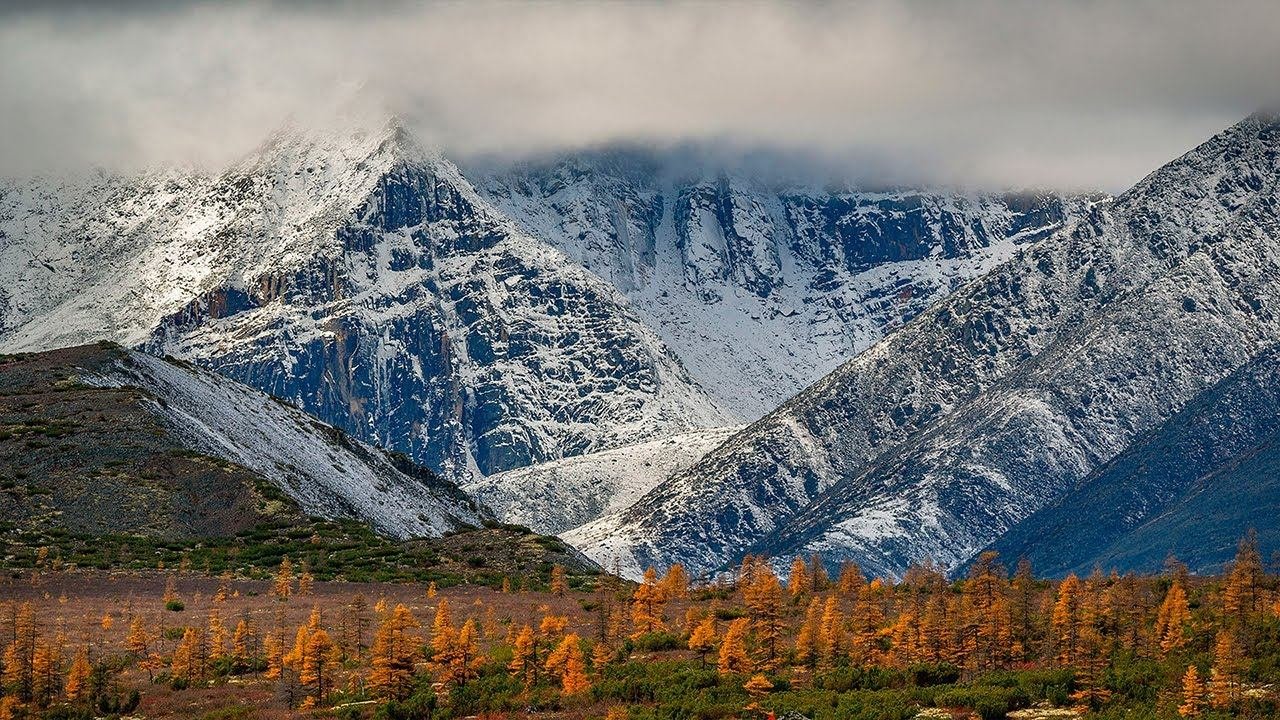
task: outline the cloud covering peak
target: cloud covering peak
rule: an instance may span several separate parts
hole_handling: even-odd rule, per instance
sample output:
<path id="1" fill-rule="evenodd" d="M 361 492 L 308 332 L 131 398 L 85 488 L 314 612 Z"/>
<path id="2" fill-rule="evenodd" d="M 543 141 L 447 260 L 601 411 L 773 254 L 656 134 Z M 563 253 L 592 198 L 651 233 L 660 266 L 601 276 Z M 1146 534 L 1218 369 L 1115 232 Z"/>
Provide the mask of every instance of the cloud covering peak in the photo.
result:
<path id="1" fill-rule="evenodd" d="M 902 181 L 1122 189 L 1162 162 L 1275 97 L 1280 56 L 1280 4 L 1245 0 L 1224 5 L 1176 0 L 1041 3 L 977 0 L 970 2 L 756 3 L 312 4 L 136 3 L 13 7 L 0 16 L 0 170 L 13 175 L 87 165 L 130 167 L 180 161 L 219 166 L 250 149 L 287 116 L 327 123 L 351 96 L 402 116 L 424 140 L 457 154 L 526 153 L 619 141 L 668 143 L 713 141 L 800 151 L 867 164 Z"/>

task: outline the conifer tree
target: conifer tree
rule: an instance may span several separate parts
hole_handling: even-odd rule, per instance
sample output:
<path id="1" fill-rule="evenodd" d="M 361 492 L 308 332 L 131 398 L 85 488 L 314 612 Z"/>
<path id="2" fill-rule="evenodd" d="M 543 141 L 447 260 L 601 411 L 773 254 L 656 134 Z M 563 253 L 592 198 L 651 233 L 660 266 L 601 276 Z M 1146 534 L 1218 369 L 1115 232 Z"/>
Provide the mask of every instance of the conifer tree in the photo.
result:
<path id="1" fill-rule="evenodd" d="M 322 702 L 330 690 L 333 682 L 331 675 L 335 666 L 334 646 L 329 635 L 322 627 L 308 634 L 299 672 L 299 682 L 311 691 L 312 696 Z"/>
<path id="2" fill-rule="evenodd" d="M 470 680 L 478 676 L 483 659 L 481 655 L 478 642 L 479 634 L 475 620 L 468 618 L 458 633 L 450 674 L 455 682 L 460 686 L 465 685 Z"/>
<path id="3" fill-rule="evenodd" d="M 764 674 L 754 674 L 742 687 L 752 699 L 751 703 L 748 705 L 748 709 L 757 709 L 759 706 L 759 701 L 767 695 L 773 690 L 773 684 Z"/>
<path id="4" fill-rule="evenodd" d="M 614 660 L 614 652 L 606 645 L 602 642 L 595 642 L 592 649 L 591 665 L 598 677 L 604 672 L 602 671 Z M 703 657 L 703 666 L 705 669 L 705 654 Z"/>
<path id="5" fill-rule="evenodd" d="M 814 664 L 821 651 L 821 626 L 823 601 L 817 596 L 811 598 L 805 613 L 805 618 L 796 636 L 795 647 L 796 659 L 803 664 L 810 665 Z"/>
<path id="6" fill-rule="evenodd" d="M 825 601 L 820 628 L 820 638 L 818 661 L 818 669 L 823 670 L 829 670 L 833 665 L 836 656 L 844 650 L 845 645 L 843 627 L 843 619 L 836 596 L 831 596 Z"/>
<path id="7" fill-rule="evenodd" d="M 297 579 L 297 589 L 296 594 L 301 597 L 307 597 L 311 595 L 313 587 L 314 579 L 307 565 L 304 561 L 301 566 L 300 573 Z"/>
<path id="8" fill-rule="evenodd" d="M 282 663 L 285 668 L 291 670 L 295 673 L 300 673 L 306 654 L 306 650 L 311 632 L 308 625 L 302 625 L 297 628 L 294 637 L 294 641 L 291 650 L 283 656 Z"/>
<path id="9" fill-rule="evenodd" d="M 815 553 L 810 557 L 809 570 L 809 574 L 812 586 L 814 592 L 823 592 L 829 589 L 830 583 L 830 578 L 824 562 L 819 554 Z"/>
<path id="10" fill-rule="evenodd" d="M 684 599 L 688 597 L 689 589 L 689 577 L 683 565 L 679 563 L 673 563 L 668 569 L 660 584 L 660 588 L 664 600 Z"/>
<path id="11" fill-rule="evenodd" d="M 273 595 L 280 601 L 287 601 L 292 594 L 293 582 L 293 573 L 292 564 L 288 557 L 284 556 L 282 559 L 275 576 L 272 588 Z"/>
<path id="12" fill-rule="evenodd" d="M 252 626 L 247 618 L 241 618 L 234 629 L 232 640 L 232 658 L 238 664 L 247 663 L 252 657 L 254 650 L 252 646 L 254 641 Z"/>
<path id="13" fill-rule="evenodd" d="M 368 610 L 367 602 L 363 594 L 356 594 L 347 606 L 349 618 L 348 626 L 350 630 L 351 636 L 347 641 L 347 645 L 351 648 L 354 655 L 358 658 L 362 656 L 364 649 L 364 643 L 365 629 L 368 623 L 367 609 Z"/>
<path id="14" fill-rule="evenodd" d="M 1178 708 L 1178 713 L 1183 717 L 1200 717 L 1205 705 L 1205 688 L 1196 667 L 1192 665 L 1187 668 L 1182 680 L 1182 703 Z"/>
<path id="15" fill-rule="evenodd" d="M 59 689 L 61 659 L 57 646 L 38 638 L 36 645 L 32 666 L 33 681 L 32 702 L 40 709 L 47 708 Z"/>
<path id="16" fill-rule="evenodd" d="M 13 622 L 13 639 L 6 648 L 3 660 L 4 682 L 22 703 L 32 702 L 35 685 L 35 658 L 39 637 L 35 621 L 34 610 L 30 602 L 24 602 L 17 608 Z"/>
<path id="17" fill-rule="evenodd" d="M 549 589 L 553 595 L 561 597 L 565 595 L 568 590 L 568 587 L 565 568 L 561 565 L 557 564 L 552 567 L 550 578 Z"/>
<path id="18" fill-rule="evenodd" d="M 666 599 L 658 580 L 656 570 L 651 567 L 645 571 L 642 582 L 634 591 L 631 604 L 632 610 L 633 638 L 638 638 L 644 635 L 665 630 L 663 615 Z"/>
<path id="19" fill-rule="evenodd" d="M 787 590 L 794 602 L 795 601 L 812 591 L 812 581 L 809 575 L 809 568 L 806 562 L 800 557 L 796 557 L 792 562 L 788 579 Z"/>
<path id="20" fill-rule="evenodd" d="M 1078 577 L 1073 572 L 1059 586 L 1057 600 L 1054 605 L 1051 624 L 1058 661 L 1066 666 L 1075 664 L 1080 654 L 1080 638 L 1084 622 L 1084 609 L 1083 588 Z"/>
<path id="21" fill-rule="evenodd" d="M 279 679 L 282 675 L 283 667 L 283 642 L 279 632 L 271 631 L 265 637 L 263 643 L 264 654 L 267 662 L 267 667 L 264 673 L 265 678 L 271 680 Z"/>
<path id="22" fill-rule="evenodd" d="M 209 659 L 215 662 L 225 656 L 227 649 L 227 634 L 217 607 L 213 607 L 209 610 L 207 635 Z"/>
<path id="23" fill-rule="evenodd" d="M 766 655 L 763 669 L 772 669 L 778 661 L 781 635 L 784 625 L 782 617 L 782 587 L 777 577 L 767 564 L 762 563 L 753 571 L 753 582 L 744 589 L 744 601 L 746 605 L 760 644 Z"/>
<path id="24" fill-rule="evenodd" d="M 1213 658 L 1208 687 L 1209 701 L 1210 706 L 1218 710 L 1227 710 L 1237 701 L 1239 693 L 1239 675 L 1241 660 L 1232 632 L 1227 629 L 1219 630 L 1215 638 Z"/>
<path id="25" fill-rule="evenodd" d="M 1161 656 L 1185 647 L 1188 639 L 1187 634 L 1191 621 L 1191 616 L 1188 599 L 1180 580 L 1175 580 L 1169 589 L 1159 609 L 1155 629 L 1155 635 Z"/>
<path id="26" fill-rule="evenodd" d="M 869 666 L 878 663 L 880 659 L 879 642 L 880 628 L 884 618 L 880 603 L 880 597 L 884 584 L 878 579 L 862 587 L 854 604 L 849 620 L 850 629 L 849 648 L 849 656 L 854 665 Z"/>
<path id="27" fill-rule="evenodd" d="M 1016 659 L 1022 659 L 1031 653 L 1037 644 L 1037 609 L 1036 600 L 1037 590 L 1032 565 L 1027 558 L 1023 557 L 1019 561 L 1010 585 L 1010 616 L 1013 639 L 1012 652 Z"/>
<path id="28" fill-rule="evenodd" d="M 713 649 L 715 640 L 715 618 L 709 614 L 693 629 L 688 642 L 688 648 L 699 656 L 701 667 L 706 668 L 706 655 Z"/>
<path id="29" fill-rule="evenodd" d="M 548 655 L 546 663 L 548 671 L 560 675 L 562 691 L 565 695 L 576 695 L 585 691 L 591 687 L 585 671 L 585 660 L 581 648 L 581 642 L 578 635 L 571 633 L 564 637 L 557 647 Z"/>
<path id="30" fill-rule="evenodd" d="M 143 657 L 148 653 L 149 643 L 149 637 L 143 621 L 140 616 L 135 616 L 130 623 L 129 630 L 126 637 L 125 646 L 128 651 L 139 657 Z"/>
<path id="31" fill-rule="evenodd" d="M 1263 589 L 1265 572 L 1259 550 L 1256 531 L 1252 530 L 1240 541 L 1235 558 L 1231 565 L 1223 596 L 1223 608 L 1226 615 L 1241 626 L 1247 626 L 1251 618 L 1257 615 L 1262 609 L 1264 593 Z"/>
<path id="32" fill-rule="evenodd" d="M 857 598 L 866 582 L 860 567 L 855 563 L 846 561 L 842 564 L 837 583 L 837 592 L 843 597 L 853 599 Z"/>
<path id="33" fill-rule="evenodd" d="M 906 667 L 922 659 L 921 645 L 919 633 L 920 627 L 919 618 L 909 609 L 905 609 L 898 616 L 889 629 L 890 649 L 889 662 L 898 667 Z"/>
<path id="34" fill-rule="evenodd" d="M 1006 666 L 1012 641 L 1011 619 L 1006 594 L 1007 590 L 1003 570 L 998 564 L 996 552 L 987 552 L 981 554 L 972 567 L 964 586 L 963 599 L 964 603 L 962 633 L 962 649 L 972 669 L 982 672 Z"/>
<path id="35" fill-rule="evenodd" d="M 371 670 L 368 678 L 369 684 L 380 697 L 396 699 L 403 697 L 411 686 L 414 664 L 418 654 L 415 641 L 410 634 L 411 630 L 421 625 L 406 606 L 398 603 L 380 625 L 375 635 L 371 651 Z"/>
<path id="36" fill-rule="evenodd" d="M 513 655 L 508 667 L 514 677 L 523 680 L 526 687 L 531 687 L 537 678 L 537 648 L 536 641 L 532 627 L 526 624 L 519 633 L 513 644 Z"/>
<path id="37" fill-rule="evenodd" d="M 568 625 L 568 617 L 563 615 L 558 615 L 548 614 L 543 617 L 539 627 L 539 632 L 545 637 L 551 640 L 558 638 L 564 634 Z"/>
<path id="38" fill-rule="evenodd" d="M 89 662 L 87 647 L 81 647 L 74 656 L 65 685 L 65 692 L 69 700 L 74 703 L 87 698 L 89 680 L 92 669 Z"/>
<path id="39" fill-rule="evenodd" d="M 721 642 L 718 659 L 717 669 L 721 675 L 732 674 L 747 674 L 753 671 L 754 667 L 746 650 L 746 637 L 751 621 L 747 618 L 738 618 L 731 622 Z"/>

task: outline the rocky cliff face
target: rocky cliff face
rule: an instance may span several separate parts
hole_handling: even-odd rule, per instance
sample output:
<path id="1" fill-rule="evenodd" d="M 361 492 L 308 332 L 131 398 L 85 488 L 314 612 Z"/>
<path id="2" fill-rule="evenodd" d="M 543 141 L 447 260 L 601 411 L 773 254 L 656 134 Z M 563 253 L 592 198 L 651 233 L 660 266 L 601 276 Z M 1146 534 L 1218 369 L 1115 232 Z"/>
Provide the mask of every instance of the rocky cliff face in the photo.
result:
<path id="1" fill-rule="evenodd" d="M 692 166 L 673 153 L 633 150 L 602 150 L 474 173 L 478 190 L 533 236 L 545 239 L 623 292 L 639 316 L 682 358 L 695 380 L 742 419 L 757 419 L 962 284 L 1008 258 L 1021 246 L 1073 222 L 1101 197 L 1067 197 L 1050 194 L 983 195 L 912 190 L 873 192 L 772 182 L 758 176 Z"/>
<path id="2" fill-rule="evenodd" d="M 1280 121 L 1257 114 L 1158 171 L 1110 204 L 1093 208 L 1083 221 L 1016 252 L 1009 261 L 952 295 L 740 434 L 627 510 L 574 531 L 568 537 L 587 548 L 628 549 L 633 567 L 682 560 L 698 570 L 712 570 L 746 550 L 781 556 L 818 551 L 833 559 L 852 558 L 874 573 L 898 574 L 911 563 L 931 559 L 953 568 L 1035 511 L 1052 501 L 1274 342 L 1280 298 L 1280 202 Z"/>
<path id="3" fill-rule="evenodd" d="M 547 245 L 524 234 L 488 206 L 448 160 L 420 149 L 397 126 L 332 136 L 293 131 L 281 133 L 248 160 L 214 178 L 94 179 L 84 202 L 63 209 L 58 200 L 78 193 L 38 183 L 6 188 L 5 261 L 17 288 L 3 303 L 4 348 L 37 349 L 103 336 L 185 358 L 283 398 L 367 441 L 398 449 L 453 478 L 466 478 L 682 430 L 725 424 L 728 415 L 690 379 L 677 360 L 613 288 Z"/>

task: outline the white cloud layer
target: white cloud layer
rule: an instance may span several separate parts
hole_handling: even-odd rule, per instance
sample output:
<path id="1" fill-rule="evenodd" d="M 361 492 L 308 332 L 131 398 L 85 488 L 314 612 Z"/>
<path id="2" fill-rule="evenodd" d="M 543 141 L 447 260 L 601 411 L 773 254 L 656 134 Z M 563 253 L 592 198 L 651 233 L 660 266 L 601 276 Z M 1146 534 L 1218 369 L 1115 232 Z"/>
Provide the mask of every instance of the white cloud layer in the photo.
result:
<path id="1" fill-rule="evenodd" d="M 712 141 L 790 149 L 850 163 L 850 176 L 866 174 L 865 158 L 894 180 L 959 182 L 984 185 L 1122 188 L 1213 132 L 1280 96 L 1280 4 L 1273 0 L 1078 2 L 967 1 L 959 2 L 632 4 L 227 4 L 208 1 L 174 8 L 158 3 L 18 8 L 0 12 L 0 172 L 15 174 L 94 164 L 129 167 L 182 161 L 219 165 L 249 150 L 288 115 L 325 121 L 353 87 L 363 87 L 360 97 L 401 114 L 429 141 L 458 154 L 531 152 L 616 141 Z"/>

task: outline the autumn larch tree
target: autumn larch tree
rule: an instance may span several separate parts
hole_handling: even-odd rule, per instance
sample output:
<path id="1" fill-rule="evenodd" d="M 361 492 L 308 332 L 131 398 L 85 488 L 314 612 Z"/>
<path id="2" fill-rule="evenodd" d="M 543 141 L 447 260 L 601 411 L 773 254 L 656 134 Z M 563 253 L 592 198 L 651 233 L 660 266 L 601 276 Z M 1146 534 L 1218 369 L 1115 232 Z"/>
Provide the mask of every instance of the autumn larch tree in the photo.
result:
<path id="1" fill-rule="evenodd" d="M 594 671 L 598 677 L 602 676 L 604 669 L 614 661 L 615 653 L 607 645 L 601 642 L 595 642 L 592 648 L 591 664 Z M 705 668 L 705 656 L 702 663 Z"/>
<path id="2" fill-rule="evenodd" d="M 1003 569 L 999 564 L 996 552 L 983 552 L 974 563 L 964 585 L 963 602 L 962 648 L 971 669 L 982 672 L 1002 667 L 1007 663 L 1012 637 L 1006 582 Z"/>
<path id="3" fill-rule="evenodd" d="M 255 653 L 254 643 L 255 638 L 251 622 L 247 617 L 243 617 L 238 622 L 233 632 L 232 639 L 232 659 L 239 667 L 247 664 Z"/>
<path id="4" fill-rule="evenodd" d="M 131 653 L 139 657 L 143 657 L 148 654 L 149 638 L 143 619 L 139 616 L 134 616 L 130 623 L 125 642 L 126 649 Z"/>
<path id="5" fill-rule="evenodd" d="M 812 581 L 809 575 L 809 568 L 806 562 L 800 557 L 796 557 L 792 562 L 788 578 L 787 589 L 793 601 L 797 601 L 812 591 Z"/>
<path id="6" fill-rule="evenodd" d="M 1037 609 L 1037 586 L 1032 566 L 1027 558 L 1023 557 L 1019 561 L 1010 585 L 1010 615 L 1013 640 L 1012 652 L 1016 659 L 1023 659 L 1033 653 L 1039 644 Z"/>
<path id="7" fill-rule="evenodd" d="M 537 649 L 536 639 L 532 627 L 526 624 L 520 631 L 513 644 L 513 655 L 508 667 L 514 677 L 522 679 L 526 687 L 530 687 L 536 682 L 538 666 Z"/>
<path id="8" fill-rule="evenodd" d="M 663 615 L 666 599 L 665 595 L 659 583 L 656 570 L 651 567 L 645 571 L 642 583 L 638 586 L 633 594 L 631 605 L 632 609 L 633 638 L 638 638 L 644 635 L 665 630 Z"/>
<path id="9" fill-rule="evenodd" d="M 837 592 L 845 598 L 856 599 L 859 595 L 866 582 L 860 567 L 854 562 L 844 562 L 841 567 L 837 583 Z"/>
<path id="10" fill-rule="evenodd" d="M 1084 622 L 1084 608 L 1083 587 L 1078 577 L 1073 572 L 1059 585 L 1057 599 L 1055 603 L 1051 620 L 1052 633 L 1058 661 L 1064 665 L 1073 665 L 1080 655 L 1080 638 Z"/>
<path id="11" fill-rule="evenodd" d="M 417 644 L 409 631 L 421 625 L 404 604 L 397 604 L 394 609 L 383 621 L 375 634 L 371 655 L 371 670 L 368 678 L 369 684 L 380 697 L 396 699 L 403 697 L 411 686 L 414 664 L 418 656 Z"/>
<path id="12" fill-rule="evenodd" d="M 1155 629 L 1155 636 L 1159 651 L 1162 656 L 1185 646 L 1188 640 L 1187 635 L 1191 620 L 1191 615 L 1187 596 L 1180 580 L 1175 580 L 1169 589 L 1158 611 Z"/>
<path id="13" fill-rule="evenodd" d="M 68 700 L 74 703 L 87 698 L 90 675 L 92 670 L 89 660 L 87 647 L 81 647 L 75 655 L 68 674 L 64 689 Z"/>
<path id="14" fill-rule="evenodd" d="M 1219 630 L 1215 638 L 1213 659 L 1208 686 L 1209 704 L 1216 710 L 1228 710 L 1238 699 L 1239 691 L 1239 675 L 1241 664 L 1241 659 L 1232 631 L 1228 629 Z"/>
<path id="15" fill-rule="evenodd" d="M 4 683 L 22 703 L 31 702 L 34 692 L 34 668 L 35 656 L 39 638 L 33 608 L 30 602 L 24 602 L 17 609 L 13 622 L 13 639 L 6 648 L 3 659 L 4 675 Z"/>
<path id="16" fill-rule="evenodd" d="M 747 709 L 751 710 L 758 709 L 759 705 L 759 701 L 769 694 L 773 689 L 773 684 L 764 674 L 755 674 L 742 686 L 752 700 Z"/>
<path id="17" fill-rule="evenodd" d="M 568 587 L 565 568 L 561 565 L 557 564 L 552 567 L 550 575 L 549 589 L 553 595 L 561 597 L 565 595 L 568 590 Z"/>
<path id="18" fill-rule="evenodd" d="M 228 640 L 227 633 L 221 619 L 221 614 L 217 607 L 212 607 L 209 612 L 207 626 L 208 652 L 210 660 L 215 662 L 224 657 L 227 651 L 227 644 Z"/>
<path id="19" fill-rule="evenodd" d="M 546 663 L 548 671 L 560 675 L 562 691 L 565 695 L 570 696 L 584 692 L 591 687 L 585 671 L 585 659 L 581 649 L 581 642 L 578 635 L 571 633 L 564 637 L 556 648 L 548 655 Z"/>
<path id="20" fill-rule="evenodd" d="M 700 660 L 701 667 L 706 668 L 706 655 L 713 649 L 715 640 L 715 618 L 709 614 L 692 630 L 688 643 L 688 648 L 697 654 Z"/>
<path id="21" fill-rule="evenodd" d="M 1193 665 L 1188 667 L 1182 679 L 1182 703 L 1178 708 L 1179 715 L 1186 717 L 1200 717 L 1205 705 L 1205 688 L 1196 667 Z"/>
<path id="22" fill-rule="evenodd" d="M 666 572 L 660 584 L 660 588 L 665 600 L 684 599 L 688 597 L 690 583 L 688 574 L 681 563 L 673 563 Z"/>
<path id="23" fill-rule="evenodd" d="M 348 627 L 351 637 L 343 637 L 344 648 L 358 658 L 362 656 L 364 649 L 364 643 L 365 629 L 368 623 L 368 607 L 367 602 L 363 594 L 356 594 L 347 605 Z"/>
<path id="24" fill-rule="evenodd" d="M 762 563 L 753 571 L 753 582 L 744 589 L 744 600 L 757 635 L 758 640 L 766 654 L 764 669 L 771 669 L 776 666 L 779 656 L 781 634 L 784 628 L 782 613 L 782 587 L 777 577 L 767 564 Z"/>
<path id="25" fill-rule="evenodd" d="M 750 620 L 746 618 L 737 618 L 730 623 L 721 642 L 718 658 L 717 670 L 721 675 L 732 674 L 747 674 L 752 672 L 754 668 L 746 649 L 746 638 L 750 625 Z"/>
<path id="26" fill-rule="evenodd" d="M 879 644 L 880 629 L 884 619 L 884 613 L 880 603 L 885 583 L 877 579 L 862 587 L 854 604 L 849 619 L 850 632 L 849 647 L 849 657 L 855 665 L 866 667 L 877 664 L 881 660 Z"/>
<path id="27" fill-rule="evenodd" d="M 1251 530 L 1240 542 L 1235 558 L 1231 565 L 1223 595 L 1223 607 L 1225 614 L 1241 627 L 1250 627 L 1252 619 L 1260 613 L 1264 603 L 1264 578 L 1265 574 L 1259 550 L 1256 531 Z"/>
<path id="28" fill-rule="evenodd" d="M 299 672 L 299 682 L 310 691 L 313 697 L 322 702 L 333 685 L 331 675 L 337 659 L 334 654 L 335 647 L 326 631 L 322 628 L 309 632 Z"/>
<path id="29" fill-rule="evenodd" d="M 796 636 L 795 645 L 796 658 L 800 663 L 811 666 L 815 663 L 821 651 L 821 625 L 823 600 L 816 596 L 811 598 L 806 611 L 804 620 Z"/>
<path id="30" fill-rule="evenodd" d="M 835 596 L 831 596 L 825 601 L 820 628 L 820 648 L 817 667 L 821 670 L 829 670 L 834 664 L 835 658 L 845 647 L 843 615 L 840 610 L 838 601 Z"/>
<path id="31" fill-rule="evenodd" d="M 292 564 L 288 557 L 284 556 L 282 559 L 275 576 L 272 588 L 273 595 L 280 601 L 287 601 L 292 593 L 293 581 L 293 573 Z"/>
<path id="32" fill-rule="evenodd" d="M 310 596 L 313 588 L 314 578 L 309 569 L 308 564 L 302 562 L 300 573 L 297 580 L 297 590 L 296 594 L 301 597 L 305 597 Z"/>
<path id="33" fill-rule="evenodd" d="M 816 553 L 810 556 L 809 571 L 810 581 L 814 592 L 823 592 L 829 589 L 830 583 L 830 578 L 824 562 L 819 554 Z"/>

